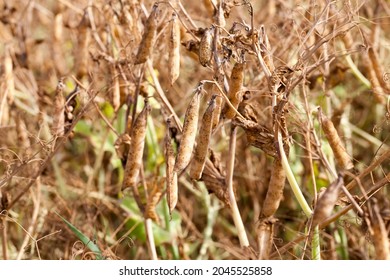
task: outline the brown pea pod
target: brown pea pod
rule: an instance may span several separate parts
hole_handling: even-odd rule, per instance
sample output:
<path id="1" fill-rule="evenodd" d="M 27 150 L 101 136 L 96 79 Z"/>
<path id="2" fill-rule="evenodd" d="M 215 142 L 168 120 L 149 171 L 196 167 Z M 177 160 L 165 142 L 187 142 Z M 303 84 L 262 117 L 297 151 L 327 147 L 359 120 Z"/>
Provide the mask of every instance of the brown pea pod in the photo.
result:
<path id="1" fill-rule="evenodd" d="M 285 184 L 286 178 L 286 174 L 284 170 L 281 161 L 275 157 L 273 165 L 272 173 L 267 192 L 266 197 L 263 203 L 262 213 L 261 214 L 262 218 L 267 218 L 272 216 L 277 210 L 283 197 L 283 192 Z"/>
<path id="2" fill-rule="evenodd" d="M 213 96 L 210 101 L 208 106 L 203 116 L 201 127 L 199 131 L 197 143 L 195 150 L 190 172 L 190 177 L 195 180 L 199 180 L 201 178 L 205 164 L 210 141 L 213 123 L 213 115 L 216 105 L 215 100 L 216 96 Z"/>
<path id="3" fill-rule="evenodd" d="M 213 41 L 212 30 L 213 29 L 210 28 L 206 29 L 201 39 L 199 46 L 199 60 L 201 65 L 205 67 L 208 66 L 211 60 L 212 56 L 212 45 Z"/>
<path id="4" fill-rule="evenodd" d="M 171 30 L 169 38 L 169 56 L 168 60 L 169 68 L 169 78 L 171 86 L 175 81 L 176 81 L 180 74 L 180 25 L 178 21 L 176 13 L 173 13 L 171 23 Z"/>
<path id="5" fill-rule="evenodd" d="M 339 176 L 334 182 L 329 185 L 323 193 L 319 196 L 313 215 L 312 225 L 315 226 L 317 225 L 330 216 L 331 213 L 338 198 L 340 189 L 344 184 L 343 178 L 340 174 Z"/>
<path id="6" fill-rule="evenodd" d="M 122 187 L 122 191 L 127 188 L 132 187 L 135 192 L 135 194 L 138 193 L 137 187 L 137 183 L 140 170 L 142 164 L 142 160 L 144 149 L 145 139 L 147 128 L 147 118 L 151 110 L 150 104 L 146 104 L 142 111 L 139 114 L 132 127 L 130 145 L 126 163 L 124 179 Z"/>
<path id="7" fill-rule="evenodd" d="M 65 86 L 65 85 L 62 78 L 58 82 L 56 89 L 54 100 L 54 112 L 52 130 L 53 135 L 59 137 L 64 135 L 65 131 L 65 98 L 63 93 Z"/>
<path id="8" fill-rule="evenodd" d="M 346 151 L 346 150 L 338 134 L 338 133 L 331 120 L 321 113 L 320 114 L 322 124 L 322 128 L 324 132 L 325 136 L 328 141 L 333 152 L 337 163 L 339 167 L 343 170 L 348 170 L 353 168 L 354 166 L 350 157 Z"/>
<path id="9" fill-rule="evenodd" d="M 244 67 L 245 63 L 236 63 L 233 68 L 232 71 L 229 86 L 228 98 L 233 107 L 237 109 L 243 98 L 243 93 L 242 87 L 244 79 Z M 225 104 L 224 108 L 222 113 L 225 118 L 229 119 L 233 119 L 236 115 L 236 111 L 231 108 L 228 104 Z"/>
<path id="10" fill-rule="evenodd" d="M 168 130 L 164 140 L 165 152 L 164 150 L 165 155 L 166 167 L 166 182 L 167 198 L 170 214 L 171 214 L 177 203 L 178 199 L 177 173 L 175 171 L 174 173 L 175 158 L 174 151 L 172 146 L 170 132 L 168 128 Z M 169 118 L 168 121 L 170 121 Z"/>
<path id="11" fill-rule="evenodd" d="M 199 114 L 200 99 L 201 85 L 200 85 L 197 90 L 188 107 L 186 112 L 183 126 L 182 135 L 174 169 L 176 173 L 179 173 L 186 168 L 190 161 L 195 141 L 198 124 Z"/>
<path id="12" fill-rule="evenodd" d="M 140 64 L 146 62 L 147 60 L 151 55 L 155 41 L 157 32 L 157 4 L 155 4 L 152 9 L 152 11 L 149 16 L 145 24 L 144 31 L 138 50 L 134 64 Z"/>

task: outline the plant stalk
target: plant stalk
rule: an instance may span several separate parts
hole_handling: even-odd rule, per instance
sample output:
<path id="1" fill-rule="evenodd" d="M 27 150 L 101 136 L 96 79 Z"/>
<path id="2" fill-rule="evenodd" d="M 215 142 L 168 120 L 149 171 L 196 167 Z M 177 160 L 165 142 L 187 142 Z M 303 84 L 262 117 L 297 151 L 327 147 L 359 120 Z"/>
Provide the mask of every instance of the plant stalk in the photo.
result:
<path id="1" fill-rule="evenodd" d="M 237 129 L 234 125 L 231 130 L 230 140 L 229 147 L 229 155 L 227 165 L 226 183 L 228 188 L 230 206 L 232 215 L 237 232 L 241 247 L 245 247 L 249 246 L 249 242 L 247 236 L 243 222 L 237 205 L 233 188 L 233 177 L 234 165 L 236 145 L 236 133 Z"/>
<path id="2" fill-rule="evenodd" d="M 145 224 L 145 228 L 147 239 L 147 243 L 149 251 L 150 256 L 152 260 L 158 260 L 157 255 L 154 239 L 153 232 L 152 224 L 152 220 L 150 218 L 146 218 L 144 224 Z"/>

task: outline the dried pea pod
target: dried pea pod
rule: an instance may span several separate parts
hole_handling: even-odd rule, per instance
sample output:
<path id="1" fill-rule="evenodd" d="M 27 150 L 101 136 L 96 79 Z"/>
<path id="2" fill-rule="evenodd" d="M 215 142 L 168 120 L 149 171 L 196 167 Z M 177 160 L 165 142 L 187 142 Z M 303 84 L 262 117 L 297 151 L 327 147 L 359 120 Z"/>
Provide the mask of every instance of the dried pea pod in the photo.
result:
<path id="1" fill-rule="evenodd" d="M 242 100 L 243 97 L 243 93 L 242 88 L 244 77 L 244 63 L 236 63 L 233 68 L 232 71 L 229 86 L 228 98 L 233 107 L 237 109 Z M 228 104 L 225 104 L 223 111 L 223 116 L 228 119 L 232 119 L 235 117 L 236 113 Z"/>
<path id="2" fill-rule="evenodd" d="M 152 11 L 149 16 L 146 22 L 144 29 L 144 31 L 141 42 L 139 46 L 138 50 L 134 64 L 140 64 L 146 62 L 147 60 L 151 55 L 155 41 L 157 32 L 157 4 L 155 4 L 152 9 Z"/>
<path id="3" fill-rule="evenodd" d="M 177 173 L 174 172 L 175 158 L 174 151 L 172 146 L 170 133 L 169 128 L 165 137 L 164 141 L 166 168 L 166 181 L 167 199 L 170 213 L 172 212 L 176 205 L 177 204 L 178 196 Z"/>
<path id="4" fill-rule="evenodd" d="M 147 118 L 151 110 L 150 104 L 146 104 L 142 111 L 139 114 L 132 127 L 130 145 L 126 163 L 124 179 L 122 187 L 122 191 L 127 188 L 132 187 L 136 194 L 139 190 L 136 190 L 136 186 L 142 162 L 143 153 L 144 149 L 145 139 L 147 128 Z"/>
<path id="5" fill-rule="evenodd" d="M 179 173 L 186 168 L 190 161 L 195 141 L 198 124 L 199 114 L 200 98 L 200 94 L 202 85 L 200 85 L 196 91 L 194 96 L 191 101 L 187 109 L 185 116 L 180 144 L 176 160 L 174 169 L 176 173 Z"/>
<path id="6" fill-rule="evenodd" d="M 212 42 L 213 44 L 212 30 L 210 29 L 206 29 L 201 39 L 199 46 L 199 60 L 201 64 L 201 65 L 206 67 L 210 63 L 212 56 Z"/>
<path id="7" fill-rule="evenodd" d="M 284 170 L 281 161 L 275 157 L 273 165 L 272 173 L 266 197 L 263 203 L 262 214 L 260 215 L 264 218 L 272 217 L 277 210 L 283 197 L 283 192 L 286 179 L 286 174 Z"/>
<path id="8" fill-rule="evenodd" d="M 175 13 L 172 15 L 171 26 L 171 30 L 169 38 L 169 57 L 168 61 L 169 67 L 169 77 L 171 85 L 176 81 L 180 74 L 180 25 L 177 18 L 177 16 Z"/>
<path id="9" fill-rule="evenodd" d="M 352 161 L 345 148 L 338 134 L 336 129 L 333 124 L 331 120 L 321 113 L 321 116 L 322 128 L 324 132 L 325 136 L 328 141 L 333 152 L 337 163 L 339 167 L 343 170 L 348 170 L 353 168 L 354 167 Z"/>
<path id="10" fill-rule="evenodd" d="M 213 96 L 209 103 L 209 104 L 203 116 L 201 127 L 199 131 L 197 143 L 195 150 L 190 172 L 190 177 L 195 180 L 199 180 L 201 178 L 202 174 L 204 168 L 210 141 L 212 129 L 213 121 L 213 115 L 215 108 L 215 96 Z"/>

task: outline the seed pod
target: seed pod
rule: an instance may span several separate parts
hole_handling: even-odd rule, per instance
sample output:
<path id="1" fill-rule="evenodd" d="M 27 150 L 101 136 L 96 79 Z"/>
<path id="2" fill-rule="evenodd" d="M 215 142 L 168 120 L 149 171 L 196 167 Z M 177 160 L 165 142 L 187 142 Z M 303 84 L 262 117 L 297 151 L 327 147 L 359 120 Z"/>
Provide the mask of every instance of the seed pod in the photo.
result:
<path id="1" fill-rule="evenodd" d="M 122 190 L 131 187 L 136 190 L 136 185 L 142 162 L 146 132 L 147 128 L 147 118 L 151 108 L 149 104 L 146 104 L 134 123 L 132 130 L 129 151 L 127 158 L 124 179 L 122 187 Z M 138 194 L 138 190 L 134 192 Z"/>
<path id="2" fill-rule="evenodd" d="M 342 176 L 339 175 L 339 176 L 332 184 L 328 186 L 324 193 L 320 196 L 317 202 L 316 208 L 314 209 L 312 225 L 313 227 L 317 225 L 325 219 L 330 216 L 331 213 L 338 198 L 339 191 L 343 185 L 344 183 Z"/>
<path id="3" fill-rule="evenodd" d="M 213 40 L 212 35 L 212 30 L 210 29 L 206 29 L 200 42 L 199 49 L 199 60 L 202 66 L 206 67 L 209 63 L 212 57 L 212 44 Z"/>
<path id="4" fill-rule="evenodd" d="M 210 139 L 212 130 L 213 118 L 213 114 L 215 107 L 215 96 L 213 96 L 203 116 L 202 123 L 198 136 L 197 144 L 192 162 L 191 170 L 190 173 L 190 177 L 195 180 L 199 180 L 201 178 L 204 167 L 209 146 Z"/>
<path id="5" fill-rule="evenodd" d="M 213 95 L 216 95 L 215 102 L 215 108 L 213 114 L 213 122 L 212 129 L 215 130 L 219 123 L 222 110 L 223 100 L 223 98 L 220 93 L 216 84 L 213 84 L 212 87 L 212 91 L 211 91 Z M 224 81 L 224 77 L 220 72 L 216 77 L 216 82 L 220 84 L 219 85 L 223 83 Z"/>
<path id="6" fill-rule="evenodd" d="M 221 95 L 217 95 L 215 99 L 215 108 L 213 112 L 212 127 L 213 131 L 218 125 L 220 120 L 220 117 L 222 110 L 223 97 Z"/>
<path id="7" fill-rule="evenodd" d="M 214 8 L 216 5 L 214 2 L 214 0 L 203 0 L 203 4 L 206 9 L 208 13 L 208 17 L 209 16 L 211 17 L 214 13 Z"/>
<path id="8" fill-rule="evenodd" d="M 364 61 L 366 65 L 367 73 L 369 80 L 371 84 L 371 88 L 373 92 L 374 97 L 378 103 L 383 104 L 387 103 L 386 102 L 385 98 L 386 94 L 380 82 L 380 77 L 382 76 L 377 77 L 378 71 L 378 67 L 379 67 L 378 63 L 375 58 L 375 54 L 371 51 L 372 52 L 365 53 L 364 53 L 363 57 L 364 57 L 363 61 Z M 369 54 L 371 53 L 371 57 Z"/>
<path id="9" fill-rule="evenodd" d="M 157 223 L 159 222 L 159 218 L 156 212 L 156 207 L 162 196 L 162 190 L 159 183 L 158 185 L 157 181 L 152 191 L 149 195 L 148 197 L 148 201 L 145 208 L 145 212 L 144 215 L 145 219 L 151 218 L 149 219 L 151 219 Z"/>
<path id="10" fill-rule="evenodd" d="M 52 58 L 55 63 L 54 64 L 56 71 L 60 76 L 65 75 L 68 71 L 65 61 L 65 56 L 63 50 L 64 43 L 63 28 L 63 13 L 59 13 L 55 15 L 53 25 L 53 39 L 51 44 L 53 57 Z M 77 49 L 77 53 L 76 51 L 75 57 L 77 57 L 79 52 L 83 52 L 84 55 L 83 49 Z M 82 38 L 79 38 L 79 40 L 86 40 L 86 36 Z M 80 61 L 75 61 L 78 62 Z"/>
<path id="11" fill-rule="evenodd" d="M 53 135 L 59 137 L 64 135 L 64 131 L 65 117 L 64 113 L 65 107 L 65 98 L 63 94 L 63 91 L 65 86 L 63 82 L 63 79 L 61 78 L 58 83 L 56 89 L 54 100 L 54 112 L 52 130 Z"/>
<path id="12" fill-rule="evenodd" d="M 320 112 L 321 118 L 322 126 L 325 136 L 327 139 L 330 145 L 335 157 L 337 163 L 342 170 L 346 170 L 351 169 L 353 168 L 353 164 L 350 157 L 347 153 L 343 144 L 331 120 L 321 113 Z"/>
<path id="13" fill-rule="evenodd" d="M 1 82 L 0 84 L 1 90 L 1 94 L 0 126 L 8 124 L 9 120 L 10 110 L 9 108 L 12 104 L 14 99 L 15 93 L 15 86 L 13 69 L 13 65 L 11 53 L 11 49 L 7 44 L 5 47 L 3 65 L 4 73 L 2 77 L 4 77 L 4 81 L 5 89 L 3 87 Z M 3 101 L 7 100 L 7 102 Z"/>
<path id="14" fill-rule="evenodd" d="M 8 45 L 6 45 L 5 48 L 4 52 L 3 69 L 4 72 L 2 73 L 4 76 L 7 95 L 8 100 L 9 100 L 6 104 L 9 102 L 12 104 L 15 96 L 15 88 L 14 73 L 14 69 L 12 57 L 12 52 L 11 54 L 12 48 Z"/>
<path id="15" fill-rule="evenodd" d="M 75 111 L 77 104 L 76 96 L 80 93 L 80 91 L 78 85 L 76 85 L 75 89 L 67 95 L 65 105 L 64 112 L 65 116 L 64 125 L 64 133 L 68 133 L 72 126 L 75 116 Z M 72 131 L 69 135 L 70 139 L 71 138 L 73 137 L 73 133 Z"/>
<path id="16" fill-rule="evenodd" d="M 224 27 L 226 26 L 226 22 L 224 14 L 223 3 L 221 0 L 220 2 L 217 9 L 216 16 L 216 21 L 219 27 L 225 28 Z"/>
<path id="17" fill-rule="evenodd" d="M 177 203 L 178 196 L 177 175 L 177 174 L 174 170 L 175 158 L 174 151 L 172 146 L 171 141 L 170 131 L 168 129 L 166 136 L 164 140 L 165 151 L 166 169 L 166 177 L 167 199 L 170 213 L 172 212 L 175 207 Z M 170 119 L 168 119 L 169 123 Z"/>
<path id="18" fill-rule="evenodd" d="M 376 254 L 376 260 L 390 260 L 389 242 L 388 235 L 388 231 L 379 209 L 378 203 L 375 198 L 371 201 L 370 222 L 371 230 L 371 234 Z"/>
<path id="19" fill-rule="evenodd" d="M 242 100 L 243 95 L 242 86 L 244 78 L 244 63 L 236 63 L 233 68 L 229 85 L 229 91 L 228 96 L 229 100 L 233 106 L 237 109 Z M 236 114 L 236 112 L 227 104 L 225 104 L 224 108 L 222 113 L 225 118 L 230 119 L 234 118 Z"/>
<path id="20" fill-rule="evenodd" d="M 270 218 L 265 218 L 260 220 L 256 230 L 257 234 L 257 238 L 259 251 L 258 259 L 261 260 L 268 260 L 273 245 L 274 225 L 277 221 L 278 220 L 272 217 L 268 217 Z"/>
<path id="21" fill-rule="evenodd" d="M 75 54 L 75 63 L 74 63 L 76 70 L 76 78 L 81 79 L 88 74 L 88 64 L 90 55 L 89 54 L 89 46 L 91 38 L 90 24 L 90 20 L 87 14 L 85 14 L 82 19 L 78 27 L 77 46 Z"/>
<path id="22" fill-rule="evenodd" d="M 140 64 L 146 62 L 146 61 L 150 56 L 152 52 L 156 37 L 157 31 L 157 5 L 156 3 L 153 7 L 151 12 L 145 24 L 143 36 L 140 44 L 139 47 L 134 64 Z"/>
<path id="23" fill-rule="evenodd" d="M 26 157 L 29 157 L 31 151 L 28 151 L 31 149 L 29 149 L 31 144 L 28 135 L 28 130 L 25 122 L 19 114 L 16 117 L 16 128 L 18 143 L 19 148 L 23 149 Z"/>
<path id="24" fill-rule="evenodd" d="M 121 104 L 120 103 L 121 96 L 120 89 L 119 76 L 115 66 L 116 65 L 112 65 L 111 68 L 111 77 L 112 87 L 110 93 L 110 100 L 113 107 L 115 111 L 119 111 L 117 110 L 119 109 Z"/>
<path id="25" fill-rule="evenodd" d="M 372 67 L 374 70 L 375 71 L 378 82 L 379 82 L 383 89 L 385 89 L 388 91 L 390 91 L 390 87 L 389 86 L 382 77 L 384 72 L 378 58 L 377 52 L 371 47 L 369 48 L 368 49 L 368 56 L 371 62 Z"/>
<path id="26" fill-rule="evenodd" d="M 197 90 L 188 107 L 186 112 L 183 126 L 182 135 L 179 148 L 174 170 L 178 173 L 185 169 L 189 162 L 191 158 L 192 153 L 196 135 L 198 124 L 199 112 L 200 98 L 201 84 Z"/>
<path id="27" fill-rule="evenodd" d="M 367 71 L 368 77 L 371 84 L 371 88 L 375 99 L 378 103 L 383 104 L 387 103 L 386 102 L 385 98 L 386 94 L 384 91 L 372 66 L 370 63 L 366 63 L 368 64 Z"/>
<path id="28" fill-rule="evenodd" d="M 178 176 L 177 172 L 174 171 L 168 187 L 169 192 L 167 192 L 168 197 L 168 201 L 169 211 L 170 215 L 171 215 L 177 204 L 178 200 Z"/>
<path id="29" fill-rule="evenodd" d="M 278 209 L 283 196 L 283 192 L 286 179 L 286 175 L 281 162 L 279 159 L 275 158 L 273 164 L 272 174 L 270 180 L 268 189 L 265 200 L 264 199 L 261 217 L 266 218 L 271 217 Z"/>
<path id="30" fill-rule="evenodd" d="M 171 85 L 176 81 L 179 76 L 180 72 L 180 25 L 178 21 L 177 16 L 175 13 L 173 13 L 171 23 L 171 31 L 169 39 L 169 58 L 168 62 L 169 66 L 169 77 Z"/>

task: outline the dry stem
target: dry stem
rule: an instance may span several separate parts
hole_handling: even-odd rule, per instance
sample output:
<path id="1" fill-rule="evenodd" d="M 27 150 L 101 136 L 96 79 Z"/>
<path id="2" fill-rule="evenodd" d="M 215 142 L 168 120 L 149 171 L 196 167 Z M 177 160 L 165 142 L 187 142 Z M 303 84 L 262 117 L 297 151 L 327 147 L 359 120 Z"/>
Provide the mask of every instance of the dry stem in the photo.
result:
<path id="1" fill-rule="evenodd" d="M 249 242 L 246 233 L 245 229 L 238 207 L 235 197 L 233 186 L 233 181 L 234 163 L 235 159 L 236 141 L 236 133 L 237 127 L 232 127 L 230 136 L 229 149 L 229 155 L 227 164 L 226 181 L 227 186 L 229 194 L 229 198 L 231 209 L 232 216 L 234 221 L 234 223 L 237 229 L 241 247 L 245 247 L 249 246 Z"/>

